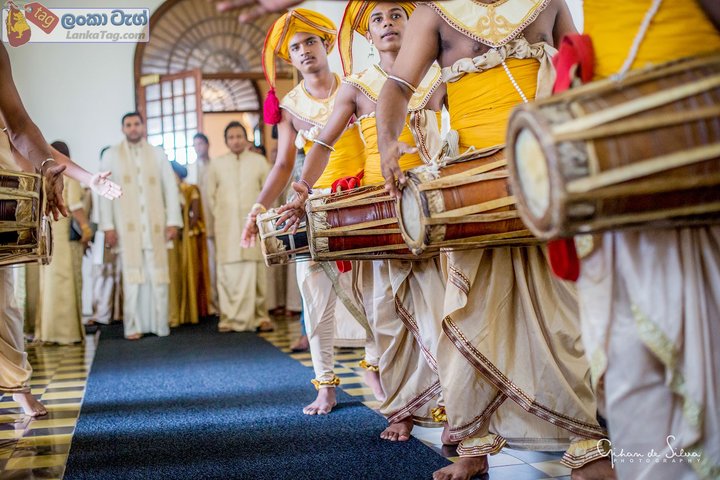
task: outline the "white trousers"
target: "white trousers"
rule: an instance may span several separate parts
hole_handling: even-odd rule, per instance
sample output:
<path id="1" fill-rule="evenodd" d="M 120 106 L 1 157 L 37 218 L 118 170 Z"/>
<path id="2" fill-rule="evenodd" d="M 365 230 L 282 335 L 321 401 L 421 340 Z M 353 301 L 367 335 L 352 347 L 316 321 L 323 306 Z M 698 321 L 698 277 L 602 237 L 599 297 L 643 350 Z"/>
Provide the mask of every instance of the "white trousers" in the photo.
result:
<path id="1" fill-rule="evenodd" d="M 124 280 L 124 333 L 126 337 L 137 334 L 153 333 L 158 336 L 167 336 L 170 332 L 168 316 L 169 299 L 168 284 L 161 284 L 153 282 L 150 274 L 146 274 L 145 282 L 141 284 L 131 284 Z M 152 251 L 146 249 L 143 253 L 145 272 L 151 272 L 155 271 Z"/>

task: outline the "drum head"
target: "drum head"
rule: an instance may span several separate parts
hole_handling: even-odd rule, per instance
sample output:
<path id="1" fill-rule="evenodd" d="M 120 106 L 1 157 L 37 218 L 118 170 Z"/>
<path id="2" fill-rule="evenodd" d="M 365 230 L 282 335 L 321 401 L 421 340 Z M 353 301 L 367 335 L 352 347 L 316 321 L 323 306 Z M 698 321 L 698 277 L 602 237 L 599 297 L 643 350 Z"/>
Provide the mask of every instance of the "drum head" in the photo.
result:
<path id="1" fill-rule="evenodd" d="M 420 198 L 415 189 L 408 184 L 402 191 L 399 208 L 400 212 L 400 223 L 402 231 L 406 241 L 411 247 L 415 247 L 423 241 L 424 229 L 421 221 L 422 211 L 422 206 L 420 202 Z"/>
<path id="2" fill-rule="evenodd" d="M 521 190 L 526 201 L 529 212 L 537 219 L 543 218 L 548 211 L 550 204 L 550 179 L 548 167 L 541 144 L 535 134 L 527 128 L 523 128 L 516 137 L 514 148 L 516 168 Z"/>

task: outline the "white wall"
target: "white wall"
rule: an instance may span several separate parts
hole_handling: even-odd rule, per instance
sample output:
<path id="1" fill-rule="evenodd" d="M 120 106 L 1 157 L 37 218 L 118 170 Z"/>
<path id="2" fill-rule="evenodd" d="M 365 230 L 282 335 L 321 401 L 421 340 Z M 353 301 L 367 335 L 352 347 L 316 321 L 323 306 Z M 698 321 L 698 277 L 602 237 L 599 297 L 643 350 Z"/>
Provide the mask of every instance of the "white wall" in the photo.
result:
<path id="1" fill-rule="evenodd" d="M 99 151 L 103 146 L 121 141 L 120 120 L 123 114 L 133 109 L 135 101 L 133 67 L 135 44 L 29 44 L 17 48 L 6 46 L 10 55 L 15 81 L 28 111 L 50 142 L 59 139 L 65 140 L 71 148 L 74 160 L 89 169 L 96 169 Z M 46 0 L 44 4 L 49 7 L 117 7 L 121 2 L 123 7 L 146 7 L 154 11 L 163 0 Z M 304 3 L 303 7 L 322 12 L 339 25 L 346 2 L 319 0 L 311 0 Z M 367 42 L 358 37 L 355 42 L 354 56 L 356 72 L 369 66 Z M 581 26 L 581 0 L 567 0 L 577 24 Z M 330 65 L 335 72 L 342 72 L 337 48 L 330 57 Z"/>
<path id="2" fill-rule="evenodd" d="M 95 170 L 100 149 L 105 145 L 117 143 L 121 140 L 120 122 L 123 114 L 135 108 L 133 64 L 136 44 L 29 44 L 16 48 L 6 46 L 11 59 L 14 79 L 26 108 L 49 142 L 60 139 L 68 143 L 74 160 L 88 169 Z M 117 7 L 120 3 L 124 7 L 147 7 L 153 11 L 163 0 L 51 0 L 47 0 L 42 3 L 50 8 L 57 7 Z"/>

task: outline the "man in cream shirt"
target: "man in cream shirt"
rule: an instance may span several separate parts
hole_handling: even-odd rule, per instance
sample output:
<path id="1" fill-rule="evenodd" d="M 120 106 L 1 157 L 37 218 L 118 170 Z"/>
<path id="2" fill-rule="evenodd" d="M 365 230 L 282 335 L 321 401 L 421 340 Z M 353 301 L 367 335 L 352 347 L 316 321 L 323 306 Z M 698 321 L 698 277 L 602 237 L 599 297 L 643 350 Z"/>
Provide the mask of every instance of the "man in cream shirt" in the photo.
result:
<path id="1" fill-rule="evenodd" d="M 103 167 L 113 172 L 113 178 L 124 187 L 124 196 L 113 204 L 103 199 L 100 204 L 100 230 L 104 231 L 106 244 L 111 248 L 119 247 L 123 273 L 124 313 L 125 338 L 136 340 L 146 333 L 164 336 L 169 335 L 168 312 L 168 292 L 169 280 L 167 242 L 175 238 L 183 224 L 177 183 L 172 169 L 163 150 L 146 143 L 144 121 L 138 112 L 125 114 L 122 121 L 122 130 L 126 138 L 122 143 L 111 148 L 103 158 Z"/>
<path id="2" fill-rule="evenodd" d="M 238 331 L 253 331 L 258 327 L 264 330 L 272 328 L 268 317 L 265 298 L 267 289 L 266 278 L 267 272 L 259 246 L 245 249 L 240 248 L 241 233 L 244 226 L 246 213 L 251 210 L 269 172 L 269 165 L 264 157 L 249 150 L 250 145 L 244 127 L 238 122 L 230 122 L 225 130 L 225 140 L 230 152 L 210 162 L 206 184 L 210 212 L 214 218 L 217 270 L 217 284 L 220 312 L 219 330 L 223 332 Z"/>

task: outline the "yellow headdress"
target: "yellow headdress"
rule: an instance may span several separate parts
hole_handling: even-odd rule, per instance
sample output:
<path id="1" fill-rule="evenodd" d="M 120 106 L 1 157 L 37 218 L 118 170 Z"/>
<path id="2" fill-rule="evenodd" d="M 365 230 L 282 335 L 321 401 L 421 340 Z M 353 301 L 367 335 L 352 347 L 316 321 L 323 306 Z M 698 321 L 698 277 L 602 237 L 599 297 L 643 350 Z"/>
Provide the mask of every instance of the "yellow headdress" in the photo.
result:
<path id="1" fill-rule="evenodd" d="M 352 73 L 352 48 L 354 33 L 355 31 L 364 37 L 368 31 L 371 13 L 380 2 L 376 1 L 349 1 L 346 8 L 342 19 L 338 37 L 338 46 L 344 73 L 346 76 Z M 409 18 L 415 8 L 414 2 L 396 2 L 407 14 Z"/>
<path id="2" fill-rule="evenodd" d="M 276 70 L 275 56 L 290 64 L 289 41 L 297 32 L 303 32 L 315 34 L 328 42 L 330 52 L 334 46 L 337 34 L 336 26 L 330 19 L 319 13 L 306 9 L 298 8 L 288 12 L 276 20 L 269 30 L 263 47 L 262 62 L 265 76 L 270 86 L 270 90 L 265 101 L 264 112 L 265 122 L 269 124 L 277 124 L 280 120 L 279 102 L 275 93 Z"/>

